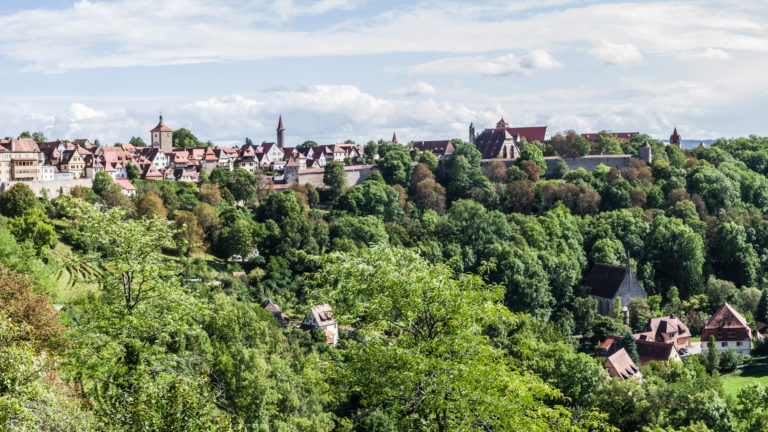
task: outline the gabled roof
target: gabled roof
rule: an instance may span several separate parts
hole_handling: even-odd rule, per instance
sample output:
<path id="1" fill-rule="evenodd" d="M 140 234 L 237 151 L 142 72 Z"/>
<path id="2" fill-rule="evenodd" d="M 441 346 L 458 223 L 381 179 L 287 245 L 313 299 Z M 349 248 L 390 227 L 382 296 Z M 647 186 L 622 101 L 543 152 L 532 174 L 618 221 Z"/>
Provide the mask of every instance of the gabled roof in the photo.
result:
<path id="1" fill-rule="evenodd" d="M 512 128 L 508 127 L 504 129 L 511 135 L 518 135 L 524 138 L 529 142 L 536 141 L 544 141 L 546 136 L 546 132 L 547 126 L 538 126 L 534 127 L 516 127 Z"/>
<path id="2" fill-rule="evenodd" d="M 11 151 L 20 152 L 39 152 L 40 150 L 37 143 L 31 138 L 12 138 L 10 142 Z"/>
<path id="3" fill-rule="evenodd" d="M 115 181 L 116 184 L 120 186 L 123 190 L 130 191 L 135 191 L 136 189 L 128 179 L 124 178 L 117 178 Z"/>
<path id="4" fill-rule="evenodd" d="M 752 339 L 752 332 L 747 320 L 730 305 L 726 301 L 721 308 L 717 310 L 707 322 L 702 331 L 702 341 L 708 339 L 709 335 L 715 335 L 716 340 L 743 340 Z"/>
<path id="5" fill-rule="evenodd" d="M 453 153 L 454 148 L 450 140 L 438 140 L 434 141 L 418 141 L 413 143 L 413 147 L 423 152 L 425 151 L 429 151 L 437 156 L 449 155 Z"/>
<path id="6" fill-rule="evenodd" d="M 590 271 L 584 278 L 582 284 L 590 289 L 589 294 L 608 299 L 614 298 L 627 272 L 627 266 L 617 266 L 599 263 L 595 263 Z"/>
<path id="7" fill-rule="evenodd" d="M 622 348 L 608 357 L 603 366 L 609 371 L 610 375 L 623 381 L 635 377 L 642 377 L 638 367 L 632 360 L 624 348 Z"/>

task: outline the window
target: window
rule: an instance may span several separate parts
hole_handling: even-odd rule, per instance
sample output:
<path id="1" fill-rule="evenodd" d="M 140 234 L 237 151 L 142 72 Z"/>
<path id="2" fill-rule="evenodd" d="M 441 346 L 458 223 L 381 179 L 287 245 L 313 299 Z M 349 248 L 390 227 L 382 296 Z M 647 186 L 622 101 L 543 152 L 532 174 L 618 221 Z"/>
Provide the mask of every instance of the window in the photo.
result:
<path id="1" fill-rule="evenodd" d="M 721 347 L 725 347 L 727 346 L 727 342 L 722 342 L 721 345 Z"/>
<path id="2" fill-rule="evenodd" d="M 737 341 L 736 346 L 741 346 L 742 342 L 741 344 L 741 341 Z"/>

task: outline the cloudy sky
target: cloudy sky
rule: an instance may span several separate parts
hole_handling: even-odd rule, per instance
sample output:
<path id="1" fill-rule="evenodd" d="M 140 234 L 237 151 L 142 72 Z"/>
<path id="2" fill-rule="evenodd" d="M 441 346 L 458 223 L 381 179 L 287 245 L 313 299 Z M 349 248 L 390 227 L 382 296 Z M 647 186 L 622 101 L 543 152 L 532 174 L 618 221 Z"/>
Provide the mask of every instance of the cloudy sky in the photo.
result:
<path id="1" fill-rule="evenodd" d="M 465 137 L 471 120 L 479 128 L 492 126 L 501 115 L 514 126 L 548 125 L 551 131 L 640 131 L 666 139 L 676 124 L 684 138 L 710 138 L 768 134 L 768 3 L 763 0 L 704 1 L 492 0 L 453 1 L 447 0 L 386 1 L 374 0 L 81 0 L 2 0 L 0 8 L 0 136 L 16 135 L 22 130 L 43 131 L 49 139 L 99 138 L 102 143 L 126 142 L 133 134 L 146 140 L 161 111 L 170 128 L 187 127 L 200 138 L 222 144 L 237 144 L 247 136 L 255 142 L 273 140 L 278 114 L 283 113 L 289 146 L 311 139 L 326 144 L 350 138 L 359 142 L 390 137 L 395 130 L 401 141 Z"/>

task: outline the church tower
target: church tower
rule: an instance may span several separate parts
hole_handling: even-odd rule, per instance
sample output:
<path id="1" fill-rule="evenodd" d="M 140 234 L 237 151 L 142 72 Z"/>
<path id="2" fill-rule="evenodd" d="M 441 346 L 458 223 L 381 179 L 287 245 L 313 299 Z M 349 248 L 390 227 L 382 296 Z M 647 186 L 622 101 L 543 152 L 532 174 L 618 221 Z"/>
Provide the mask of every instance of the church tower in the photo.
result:
<path id="1" fill-rule="evenodd" d="M 475 133 L 475 129 L 472 121 L 469 126 L 469 142 L 473 144 L 475 143 L 475 137 L 476 137 Z"/>
<path id="2" fill-rule="evenodd" d="M 675 126 L 674 130 L 671 136 L 670 137 L 670 141 L 669 141 L 671 145 L 676 145 L 677 147 L 681 147 L 681 141 L 682 141 L 681 137 L 678 133 Z"/>
<path id="3" fill-rule="evenodd" d="M 279 148 L 283 148 L 284 142 L 284 133 L 285 129 L 283 125 L 282 118 L 280 114 L 279 121 L 277 128 L 277 145 Z"/>
<path id="4" fill-rule="evenodd" d="M 150 131 L 151 133 L 151 142 L 153 148 L 159 148 L 164 153 L 169 153 L 173 151 L 172 142 L 172 134 L 173 130 L 163 123 L 163 118 L 160 114 L 158 125 Z"/>
<path id="5" fill-rule="evenodd" d="M 394 143 L 398 143 L 397 136 L 396 137 L 396 132 L 393 132 L 392 142 Z"/>

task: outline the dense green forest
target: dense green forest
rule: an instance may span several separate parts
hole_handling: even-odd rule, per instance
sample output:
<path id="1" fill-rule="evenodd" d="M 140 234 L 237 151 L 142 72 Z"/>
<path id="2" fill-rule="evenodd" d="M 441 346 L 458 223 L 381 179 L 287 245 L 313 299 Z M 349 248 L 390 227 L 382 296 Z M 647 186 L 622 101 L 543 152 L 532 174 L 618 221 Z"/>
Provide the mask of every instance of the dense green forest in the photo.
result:
<path id="1" fill-rule="evenodd" d="M 364 155 L 380 167 L 361 185 L 347 186 L 342 165 L 330 162 L 325 169 L 325 190 L 298 184 L 277 193 L 266 177 L 238 169 L 201 175 L 200 183 L 135 181 L 139 196 L 130 198 L 104 172 L 97 175 L 92 188 L 77 188 L 55 199 L 38 198 L 22 183 L 0 194 L 0 419 L 1 430 L 110 431 L 502 431 L 768 431 L 768 388 L 756 383 L 726 394 L 721 375 L 754 358 L 712 359 L 689 356 L 681 363 L 650 363 L 642 367 L 643 380 L 611 380 L 594 353 L 605 336 L 640 330 L 648 318 L 676 313 L 697 336 L 710 315 L 727 300 L 753 324 L 768 321 L 768 138 L 721 139 L 711 145 L 683 151 L 640 134 L 627 143 L 605 134 L 594 152 L 635 154 L 646 139 L 653 146 L 653 165 L 636 160 L 621 170 L 602 166 L 590 173 L 560 164 L 554 178 L 544 178 L 544 155 L 588 154 L 585 143 L 570 135 L 556 137 L 551 144 L 525 143 L 519 162 L 508 168 L 499 161 L 482 166 L 480 154 L 471 143 L 454 140 L 455 153 L 444 161 L 395 143 L 370 144 Z M 650 298 L 629 304 L 629 320 L 596 314 L 596 301 L 584 296 L 581 279 L 593 263 L 625 264 L 627 257 Z M 312 305 L 329 303 L 341 327 L 338 346 L 330 347 L 323 332 L 297 328 Z M 284 328 L 260 304 L 270 298 L 293 320 Z M 755 358 L 766 350 L 756 345 Z"/>

